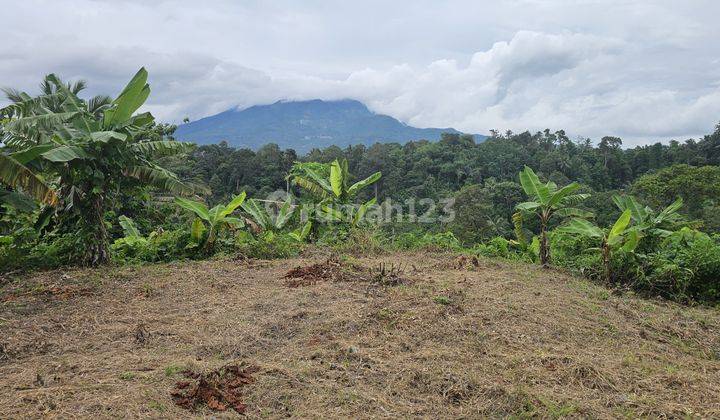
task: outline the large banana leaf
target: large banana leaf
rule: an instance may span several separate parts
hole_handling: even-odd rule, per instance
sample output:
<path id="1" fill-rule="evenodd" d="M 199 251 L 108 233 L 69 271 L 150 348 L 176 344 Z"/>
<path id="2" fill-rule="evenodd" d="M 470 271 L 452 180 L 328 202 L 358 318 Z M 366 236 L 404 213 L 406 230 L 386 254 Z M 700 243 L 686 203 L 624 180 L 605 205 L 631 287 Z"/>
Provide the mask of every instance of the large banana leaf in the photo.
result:
<path id="1" fill-rule="evenodd" d="M 190 200 L 184 198 L 176 197 L 175 202 L 177 205 L 193 212 L 201 218 L 206 221 L 210 222 L 211 220 L 208 208 L 202 203 L 196 201 Z"/>
<path id="2" fill-rule="evenodd" d="M 547 205 L 550 200 L 550 192 L 548 186 L 541 183 L 539 179 L 532 169 L 527 166 L 525 166 L 523 171 L 520 172 L 519 177 L 521 185 L 528 196 L 537 198 L 542 205 Z"/>
<path id="3" fill-rule="evenodd" d="M 159 157 L 173 155 L 190 151 L 193 146 L 191 143 L 186 143 L 175 141 L 164 140 L 160 141 L 141 142 L 132 144 L 132 148 L 148 156 Z"/>
<path id="4" fill-rule="evenodd" d="M 586 220 L 582 219 L 571 219 L 569 223 L 557 229 L 560 232 L 580 235 L 597 238 L 604 238 L 604 233 L 601 229 L 590 222 Z"/>
<path id="5" fill-rule="evenodd" d="M 289 197 L 281 207 L 279 211 L 278 215 L 275 221 L 275 229 L 282 229 L 287 223 L 291 218 L 295 210 L 295 207 L 293 207 L 291 197 Z"/>
<path id="6" fill-rule="evenodd" d="M 242 209 L 251 216 L 254 221 L 264 230 L 268 229 L 271 225 L 271 221 L 267 213 L 259 203 L 256 199 L 250 199 L 242 204 Z"/>
<path id="7" fill-rule="evenodd" d="M 104 114 L 103 124 L 105 128 L 109 128 L 127 121 L 137 109 L 144 104 L 150 93 L 150 88 L 147 82 L 148 73 L 143 66 L 136 74 L 126 86 L 117 98 L 113 102 L 111 108 L 106 110 Z"/>
<path id="8" fill-rule="evenodd" d="M 541 204 L 537 202 L 532 201 L 530 202 L 523 202 L 516 205 L 516 209 L 518 210 L 525 211 L 533 211 L 541 207 Z"/>
<path id="9" fill-rule="evenodd" d="M 353 218 L 352 225 L 357 226 L 363 219 L 369 208 L 376 204 L 376 198 L 372 198 L 372 199 L 365 203 L 360 206 L 355 214 Z"/>
<path id="10" fill-rule="evenodd" d="M 54 190 L 48 186 L 45 182 L 29 169 L 8 155 L 0 154 L 0 182 L 1 182 L 13 188 L 18 188 L 38 201 L 53 206 L 57 205 L 58 197 Z"/>
<path id="11" fill-rule="evenodd" d="M 54 162 L 67 162 L 78 159 L 87 159 L 91 157 L 80 147 L 76 146 L 59 146 L 45 152 L 40 155 L 47 160 Z"/>
<path id="12" fill-rule="evenodd" d="M 355 183 L 348 188 L 348 194 L 353 195 L 359 190 L 376 182 L 381 178 L 381 172 L 375 172 L 375 173 L 364 179 Z"/>
<path id="13" fill-rule="evenodd" d="M 683 204 L 683 198 L 679 198 L 661 211 L 655 219 L 655 222 L 659 224 L 668 221 L 674 221 L 680 219 L 680 215 L 676 212 L 681 208 Z"/>
<path id="14" fill-rule="evenodd" d="M 98 142 L 107 143 L 113 140 L 124 141 L 128 138 L 126 134 L 114 131 L 99 131 L 97 132 L 92 132 L 90 136 L 92 140 Z"/>
<path id="15" fill-rule="evenodd" d="M 629 224 L 631 219 L 631 210 L 627 208 L 616 221 L 613 226 L 610 230 L 607 239 L 609 243 L 616 241 L 616 238 L 620 237 L 623 233 Z"/>
<path id="16" fill-rule="evenodd" d="M 343 185 L 344 181 L 343 176 L 343 171 L 341 165 L 337 159 L 331 164 L 330 171 L 330 182 L 332 191 L 336 197 L 341 197 L 343 190 Z"/>
<path id="17" fill-rule="evenodd" d="M 548 206 L 553 207 L 561 203 L 565 198 L 569 196 L 580 188 L 580 184 L 574 182 L 554 192 L 550 198 L 549 203 L 548 201 Z"/>
<path id="18" fill-rule="evenodd" d="M 124 174 L 129 177 L 134 178 L 158 188 L 175 194 L 184 195 L 191 195 L 202 189 L 201 187 L 179 181 L 176 176 L 168 171 L 159 167 L 153 166 L 134 166 L 124 171 Z"/>
<path id="19" fill-rule="evenodd" d="M 125 237 L 136 238 L 142 237 L 141 233 L 137 228 L 132 219 L 126 216 L 122 215 L 119 218 L 119 223 L 123 230 Z"/>
<path id="20" fill-rule="evenodd" d="M 232 201 L 225 206 L 223 210 L 220 212 L 219 217 L 223 218 L 229 215 L 234 212 L 237 208 L 241 206 L 245 200 L 246 196 L 246 192 L 244 190 L 242 193 L 234 197 Z"/>
<path id="21" fill-rule="evenodd" d="M 191 239 L 195 244 L 199 244 L 201 242 L 203 234 L 205 230 L 205 226 L 201 218 L 195 218 L 191 226 Z"/>
<path id="22" fill-rule="evenodd" d="M 553 216 L 560 217 L 565 217 L 588 218 L 594 218 L 594 213 L 577 208 L 567 207 L 565 208 L 561 208 L 557 210 L 553 213 Z"/>
<path id="23" fill-rule="evenodd" d="M 612 198 L 617 207 L 622 211 L 630 210 L 631 214 L 631 218 L 638 224 L 643 224 L 646 222 L 649 215 L 647 208 L 640 205 L 634 197 L 629 195 L 625 196 L 614 195 Z"/>
<path id="24" fill-rule="evenodd" d="M 36 146 L 17 152 L 11 154 L 10 156 L 14 159 L 20 164 L 25 165 L 30 162 L 38 158 L 41 154 L 46 152 L 52 149 L 57 146 L 54 144 L 45 144 Z"/>

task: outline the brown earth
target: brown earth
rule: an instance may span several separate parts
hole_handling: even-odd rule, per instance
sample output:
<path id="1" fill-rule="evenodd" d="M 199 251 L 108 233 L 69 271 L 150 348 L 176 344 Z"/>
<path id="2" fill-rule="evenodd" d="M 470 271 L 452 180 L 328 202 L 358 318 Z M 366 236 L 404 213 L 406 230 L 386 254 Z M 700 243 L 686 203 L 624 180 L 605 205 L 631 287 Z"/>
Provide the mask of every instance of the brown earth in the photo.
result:
<path id="1" fill-rule="evenodd" d="M 616 295 L 604 288 L 555 270 L 491 260 L 463 261 L 450 255 L 417 253 L 354 259 L 309 258 L 273 261 L 210 261 L 131 267 L 56 271 L 0 280 L 0 418 L 94 418 L 143 417 L 147 418 L 238 417 L 241 410 L 249 417 L 355 418 L 560 417 L 720 417 L 720 310 Z M 292 271 L 316 277 L 290 285 Z"/>

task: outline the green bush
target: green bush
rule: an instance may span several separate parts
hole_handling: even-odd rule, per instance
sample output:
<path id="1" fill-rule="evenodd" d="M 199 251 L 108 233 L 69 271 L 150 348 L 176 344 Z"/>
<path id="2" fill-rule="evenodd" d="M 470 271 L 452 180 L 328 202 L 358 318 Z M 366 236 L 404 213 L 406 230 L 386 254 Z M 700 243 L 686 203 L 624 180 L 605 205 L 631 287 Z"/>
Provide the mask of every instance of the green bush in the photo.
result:
<path id="1" fill-rule="evenodd" d="M 269 259 L 285 258 L 297 256 L 303 250 L 304 244 L 298 241 L 287 234 L 281 234 L 268 231 L 256 237 L 245 231 L 239 231 L 236 236 L 235 241 L 235 247 L 236 251 L 245 256 L 250 258 Z"/>

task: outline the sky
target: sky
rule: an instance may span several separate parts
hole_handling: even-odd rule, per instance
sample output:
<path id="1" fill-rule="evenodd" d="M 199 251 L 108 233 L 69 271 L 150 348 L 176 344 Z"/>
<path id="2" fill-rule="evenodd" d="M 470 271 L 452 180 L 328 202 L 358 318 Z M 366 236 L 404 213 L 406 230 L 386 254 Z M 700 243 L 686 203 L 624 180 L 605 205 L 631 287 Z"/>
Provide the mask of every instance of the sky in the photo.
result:
<path id="1" fill-rule="evenodd" d="M 4 17 L 0 26 L 0 85 L 34 93 L 43 75 L 53 72 L 67 80 L 86 79 L 89 84 L 87 94 L 116 94 L 142 65 L 149 70 L 152 93 L 145 108 L 162 121 L 178 123 L 185 117 L 195 120 L 234 107 L 242 108 L 284 100 L 353 98 L 364 102 L 370 109 L 418 127 L 453 127 L 465 132 L 563 130 L 573 137 L 620 136 L 626 146 L 699 137 L 712 131 L 720 118 L 720 2 L 713 0 L 658 1 L 582 0 L 429 1 L 425 0 L 362 1 L 278 0 L 274 1 L 24 0 L 0 0 Z"/>

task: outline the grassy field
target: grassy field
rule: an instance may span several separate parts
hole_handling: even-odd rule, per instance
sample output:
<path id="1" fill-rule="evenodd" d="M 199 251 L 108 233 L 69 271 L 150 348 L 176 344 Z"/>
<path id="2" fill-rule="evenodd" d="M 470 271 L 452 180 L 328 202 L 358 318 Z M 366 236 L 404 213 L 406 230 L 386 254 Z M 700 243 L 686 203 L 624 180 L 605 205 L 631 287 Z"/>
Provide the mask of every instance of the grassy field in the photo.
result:
<path id="1" fill-rule="evenodd" d="M 205 373 L 227 366 L 253 366 L 257 370 L 240 390 L 248 417 L 358 418 L 551 417 L 720 417 L 720 311 L 620 295 L 564 273 L 528 265 L 486 260 L 472 261 L 448 254 L 419 253 L 327 261 L 324 255 L 280 261 L 210 261 L 131 267 L 55 271 L 0 279 L 0 418 L 57 417 L 115 418 L 120 417 L 175 418 L 240 416 L 232 407 L 218 413 L 201 404 L 192 412 L 175 404 L 171 395 L 179 383 L 194 381 L 188 372 Z"/>

